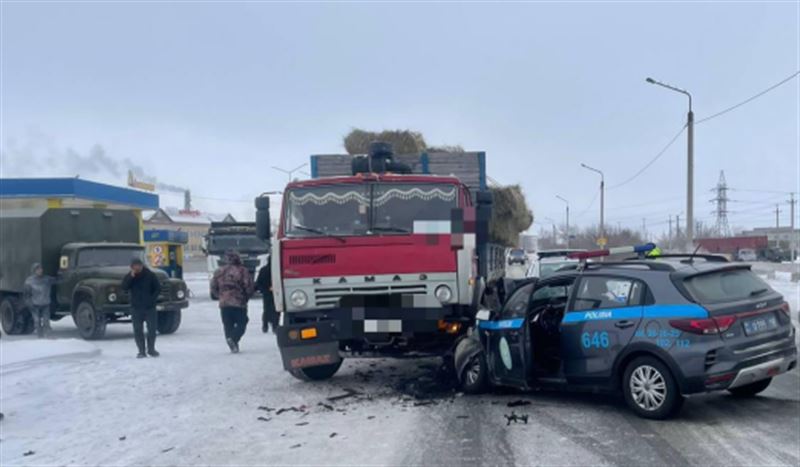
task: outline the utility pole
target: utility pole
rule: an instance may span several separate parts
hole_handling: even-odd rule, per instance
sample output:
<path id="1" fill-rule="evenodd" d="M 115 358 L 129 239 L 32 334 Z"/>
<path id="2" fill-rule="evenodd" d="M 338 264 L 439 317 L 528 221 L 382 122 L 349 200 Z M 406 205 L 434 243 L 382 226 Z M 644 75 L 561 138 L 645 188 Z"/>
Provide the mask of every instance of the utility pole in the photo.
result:
<path id="1" fill-rule="evenodd" d="M 668 221 L 669 228 L 668 233 L 668 249 L 671 249 L 672 241 L 672 216 L 670 215 L 669 214 Z"/>
<path id="2" fill-rule="evenodd" d="M 676 238 L 680 238 L 681 234 L 680 227 L 680 214 L 678 215 L 676 215 Z"/>
<path id="3" fill-rule="evenodd" d="M 795 206 L 796 202 L 794 193 L 790 193 L 790 198 L 789 202 L 790 208 L 790 241 L 791 259 L 793 262 L 796 257 L 796 253 L 798 236 L 795 232 Z"/>
<path id="4" fill-rule="evenodd" d="M 556 195 L 556 198 L 560 199 L 561 201 L 565 202 L 566 206 L 566 248 L 569 248 L 570 244 L 570 235 L 569 212 L 569 201 L 559 195 Z"/>
<path id="5" fill-rule="evenodd" d="M 605 188 L 604 179 L 604 175 L 602 171 L 598 169 L 589 166 L 585 164 L 581 163 L 582 167 L 597 173 L 601 176 L 600 189 L 600 223 L 599 227 L 600 231 L 599 233 L 603 243 L 600 247 L 603 248 L 607 245 L 605 245 L 606 238 L 604 224 L 604 186 Z"/>
<path id="6" fill-rule="evenodd" d="M 718 236 L 723 237 L 729 237 L 731 233 L 727 215 L 728 213 L 727 204 L 729 200 L 727 193 L 729 189 L 725 180 L 724 171 L 721 171 L 718 183 L 716 187 L 711 190 L 717 195 L 710 201 L 716 203 L 715 213 L 716 219 L 715 231 Z"/>
<path id="7" fill-rule="evenodd" d="M 780 205 L 778 204 L 776 204 L 775 208 L 776 222 L 776 226 L 775 224 L 776 229 L 779 229 L 780 227 L 779 217 L 780 213 Z"/>
<path id="8" fill-rule="evenodd" d="M 644 218 L 642 218 L 642 234 L 643 240 L 647 241 L 646 240 L 647 238 L 646 219 Z"/>
<path id="9" fill-rule="evenodd" d="M 645 79 L 649 84 L 654 84 L 685 95 L 688 97 L 687 130 L 687 194 L 686 225 L 686 237 L 690 248 L 693 248 L 694 232 L 693 199 L 694 151 L 694 116 L 692 108 L 692 96 L 688 91 L 668 84 L 663 83 L 649 77 Z"/>

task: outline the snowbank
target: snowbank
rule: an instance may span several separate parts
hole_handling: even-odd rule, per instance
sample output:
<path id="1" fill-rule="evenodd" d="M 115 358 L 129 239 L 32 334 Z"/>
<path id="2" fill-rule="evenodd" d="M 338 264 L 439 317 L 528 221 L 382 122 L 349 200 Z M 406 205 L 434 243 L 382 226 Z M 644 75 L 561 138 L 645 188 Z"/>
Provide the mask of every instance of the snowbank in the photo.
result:
<path id="1" fill-rule="evenodd" d="M 31 361 L 50 358 L 70 356 L 91 356 L 100 354 L 100 349 L 87 341 L 76 339 L 60 339 L 56 340 L 46 339 L 35 339 L 15 340 L 11 341 L 4 339 L 0 342 L 0 368 L 6 369 L 8 366 Z"/>

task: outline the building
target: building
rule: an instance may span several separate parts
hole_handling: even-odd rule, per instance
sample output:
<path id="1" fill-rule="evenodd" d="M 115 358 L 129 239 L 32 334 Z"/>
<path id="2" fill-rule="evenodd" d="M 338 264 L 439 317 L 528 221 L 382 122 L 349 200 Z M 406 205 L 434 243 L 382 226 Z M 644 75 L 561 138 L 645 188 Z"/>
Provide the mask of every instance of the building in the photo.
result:
<path id="1" fill-rule="evenodd" d="M 142 222 L 143 212 L 157 208 L 159 203 L 159 195 L 76 178 L 2 178 L 0 182 L 0 211 L 7 212 L 18 210 L 33 212 L 57 208 L 91 208 L 107 210 L 132 210 Z"/>
<path id="2" fill-rule="evenodd" d="M 203 238 L 208 232 L 211 222 L 237 222 L 231 214 L 220 215 L 205 213 L 195 210 L 180 210 L 176 208 L 168 207 L 142 213 L 145 229 L 157 229 L 187 232 L 188 242 L 185 248 L 185 255 L 190 258 L 204 257 L 202 250 Z"/>

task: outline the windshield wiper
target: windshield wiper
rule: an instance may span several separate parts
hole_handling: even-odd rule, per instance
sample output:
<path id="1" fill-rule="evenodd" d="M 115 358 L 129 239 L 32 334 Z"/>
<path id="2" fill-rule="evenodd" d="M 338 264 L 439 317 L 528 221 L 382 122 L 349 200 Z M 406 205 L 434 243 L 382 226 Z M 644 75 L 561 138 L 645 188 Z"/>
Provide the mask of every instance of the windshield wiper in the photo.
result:
<path id="1" fill-rule="evenodd" d="M 771 289 L 765 288 L 761 289 L 758 289 L 753 291 L 749 294 L 751 297 L 761 295 L 769 291 Z"/>
<path id="2" fill-rule="evenodd" d="M 294 225 L 293 228 L 295 229 L 304 231 L 328 237 L 334 238 L 343 243 L 346 243 L 346 240 L 341 236 L 328 233 L 318 229 L 313 228 L 300 225 Z"/>
<path id="3" fill-rule="evenodd" d="M 402 233 L 409 233 L 409 230 L 404 228 L 391 226 L 373 226 L 370 230 L 377 231 L 395 232 Z"/>

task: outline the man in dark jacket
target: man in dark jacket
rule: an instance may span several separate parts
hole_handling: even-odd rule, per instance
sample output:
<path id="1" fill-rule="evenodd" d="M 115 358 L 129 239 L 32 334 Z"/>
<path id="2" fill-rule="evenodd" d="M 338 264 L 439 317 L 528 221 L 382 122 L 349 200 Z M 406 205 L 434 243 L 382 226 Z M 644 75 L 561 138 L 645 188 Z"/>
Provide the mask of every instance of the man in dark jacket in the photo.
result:
<path id="1" fill-rule="evenodd" d="M 245 331 L 248 320 L 247 313 L 247 303 L 254 290 L 253 280 L 249 272 L 242 264 L 241 258 L 237 252 L 229 250 L 225 256 L 226 264 L 215 272 L 211 284 L 211 293 L 218 297 L 224 329 L 225 338 L 232 353 L 239 353 L 239 342 Z"/>
<path id="2" fill-rule="evenodd" d="M 137 358 L 146 358 L 145 349 L 144 324 L 146 320 L 147 326 L 147 354 L 153 357 L 158 357 L 160 353 L 155 350 L 155 344 L 157 329 L 157 317 L 156 304 L 161 288 L 157 275 L 145 267 L 141 259 L 135 257 L 131 262 L 131 270 L 124 278 L 121 286 L 122 290 L 129 291 L 131 307 L 131 314 L 136 344 L 139 352 Z"/>
<path id="3" fill-rule="evenodd" d="M 275 308 L 272 289 L 271 270 L 271 256 L 266 266 L 262 267 L 259 272 L 255 284 L 257 289 L 262 295 L 263 301 L 262 324 L 262 332 L 267 333 L 271 324 L 273 329 L 273 333 L 276 332 L 276 328 L 278 324 L 278 315 Z"/>

